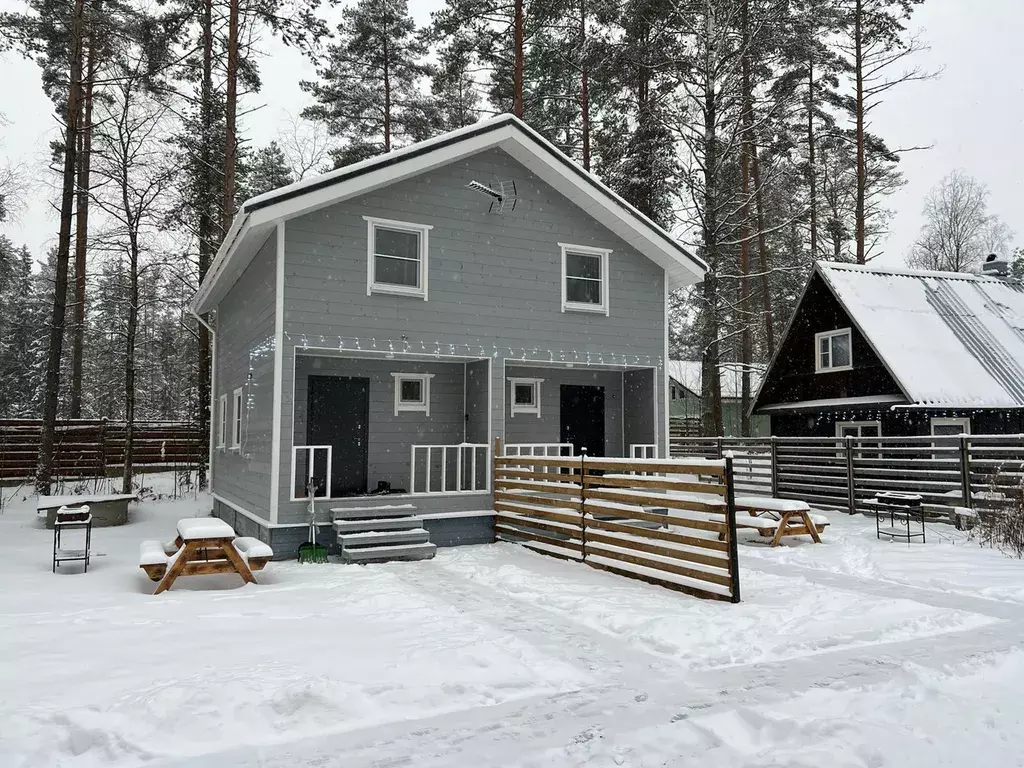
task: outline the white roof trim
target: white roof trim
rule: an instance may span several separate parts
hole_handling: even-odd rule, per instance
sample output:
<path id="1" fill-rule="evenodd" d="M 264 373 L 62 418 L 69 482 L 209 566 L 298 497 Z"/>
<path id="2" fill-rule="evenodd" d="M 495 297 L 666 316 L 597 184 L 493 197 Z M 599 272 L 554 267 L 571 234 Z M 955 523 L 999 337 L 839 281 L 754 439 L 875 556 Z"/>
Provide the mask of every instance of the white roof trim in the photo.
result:
<path id="1" fill-rule="evenodd" d="M 586 171 L 576 165 L 539 134 L 510 114 L 474 125 L 260 195 L 243 204 L 194 299 L 192 309 L 200 314 L 212 310 L 234 282 L 225 283 L 225 276 L 239 274 L 265 239 L 265 229 L 278 221 L 290 219 L 449 164 L 462 158 L 497 146 L 665 270 L 670 290 L 702 280 L 707 265 L 689 252 L 678 241 Z"/>

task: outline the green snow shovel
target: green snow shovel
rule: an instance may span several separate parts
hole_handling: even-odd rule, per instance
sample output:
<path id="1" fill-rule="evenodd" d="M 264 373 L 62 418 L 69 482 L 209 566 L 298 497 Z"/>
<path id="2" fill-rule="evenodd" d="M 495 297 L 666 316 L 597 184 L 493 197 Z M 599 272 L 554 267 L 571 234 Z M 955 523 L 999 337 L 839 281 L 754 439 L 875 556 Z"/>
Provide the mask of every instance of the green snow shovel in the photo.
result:
<path id="1" fill-rule="evenodd" d="M 328 563 L 328 551 L 326 547 L 316 542 L 316 526 L 315 493 L 320 484 L 318 478 L 310 478 L 306 488 L 309 500 L 309 534 L 308 541 L 300 546 L 298 550 L 298 563 Z"/>

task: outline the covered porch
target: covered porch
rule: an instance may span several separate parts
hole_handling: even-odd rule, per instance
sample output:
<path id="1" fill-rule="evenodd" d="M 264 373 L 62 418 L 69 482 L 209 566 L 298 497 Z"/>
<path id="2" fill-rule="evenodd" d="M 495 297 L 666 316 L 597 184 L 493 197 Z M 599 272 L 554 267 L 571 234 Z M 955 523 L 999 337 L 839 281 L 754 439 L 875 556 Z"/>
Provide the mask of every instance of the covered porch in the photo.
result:
<path id="1" fill-rule="evenodd" d="M 503 367 L 503 419 L 502 450 L 505 455 L 579 455 L 585 450 L 588 455 L 602 457 L 657 458 L 663 412 L 659 407 L 659 370 L 655 367 L 591 366 L 506 360 Z"/>
<path id="2" fill-rule="evenodd" d="M 489 490 L 489 359 L 453 359 L 396 355 L 366 356 L 311 354 L 296 354 L 294 370 L 294 408 L 290 468 L 290 501 L 307 500 L 310 494 L 328 501 L 399 495 L 487 494 Z"/>

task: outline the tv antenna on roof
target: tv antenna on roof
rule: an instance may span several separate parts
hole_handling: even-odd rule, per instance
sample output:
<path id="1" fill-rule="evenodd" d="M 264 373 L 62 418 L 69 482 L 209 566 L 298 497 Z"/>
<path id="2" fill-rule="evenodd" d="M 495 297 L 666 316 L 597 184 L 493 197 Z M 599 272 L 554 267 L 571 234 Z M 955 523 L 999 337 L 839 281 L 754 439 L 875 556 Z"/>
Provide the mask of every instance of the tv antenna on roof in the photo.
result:
<path id="1" fill-rule="evenodd" d="M 502 181 L 495 181 L 491 187 L 473 179 L 466 187 L 491 198 L 488 212 L 504 213 L 514 210 L 518 198 L 516 186 L 514 180 Z"/>

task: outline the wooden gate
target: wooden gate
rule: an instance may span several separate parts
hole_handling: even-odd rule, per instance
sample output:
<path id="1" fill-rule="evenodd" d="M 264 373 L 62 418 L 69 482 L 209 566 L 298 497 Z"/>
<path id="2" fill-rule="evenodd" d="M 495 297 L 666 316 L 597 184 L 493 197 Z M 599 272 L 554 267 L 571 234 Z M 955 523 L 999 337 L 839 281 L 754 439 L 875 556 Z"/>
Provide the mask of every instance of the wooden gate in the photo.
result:
<path id="1" fill-rule="evenodd" d="M 739 602 L 740 598 L 732 459 L 717 460 L 629 459 L 543 456 L 502 456 L 496 449 L 494 486 L 496 539 L 519 543 L 533 550 L 705 598 Z"/>

